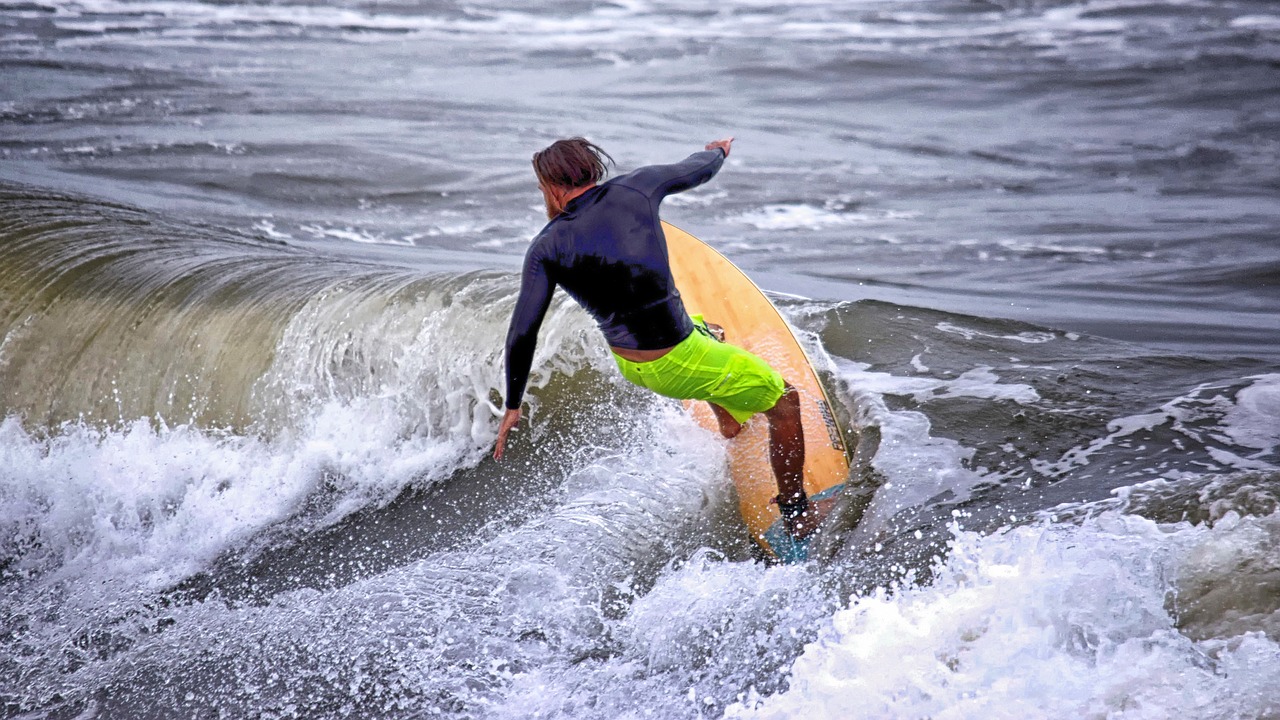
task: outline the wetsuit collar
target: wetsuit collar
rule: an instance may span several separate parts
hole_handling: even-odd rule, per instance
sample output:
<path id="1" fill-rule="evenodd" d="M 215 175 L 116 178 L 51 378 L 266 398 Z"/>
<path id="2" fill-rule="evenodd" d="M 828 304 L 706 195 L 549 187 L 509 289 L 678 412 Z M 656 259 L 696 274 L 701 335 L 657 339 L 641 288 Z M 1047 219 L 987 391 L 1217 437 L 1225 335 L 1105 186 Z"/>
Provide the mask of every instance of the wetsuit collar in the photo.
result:
<path id="1" fill-rule="evenodd" d="M 587 201 L 583 199 L 599 187 L 599 185 L 592 185 L 566 202 L 560 214 L 566 214 L 574 212 Z"/>

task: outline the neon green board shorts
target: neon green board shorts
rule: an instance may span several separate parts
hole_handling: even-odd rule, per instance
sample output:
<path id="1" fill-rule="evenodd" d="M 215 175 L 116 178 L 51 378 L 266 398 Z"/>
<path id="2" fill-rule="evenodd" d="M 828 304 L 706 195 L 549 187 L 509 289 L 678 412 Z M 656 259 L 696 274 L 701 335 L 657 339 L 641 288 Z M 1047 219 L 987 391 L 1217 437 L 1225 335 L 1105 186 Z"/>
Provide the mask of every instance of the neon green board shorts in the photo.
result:
<path id="1" fill-rule="evenodd" d="M 671 398 L 701 400 L 713 403 L 725 409 L 741 424 L 757 413 L 773 408 L 786 389 L 782 376 L 759 357 L 739 347 L 715 340 L 709 333 L 701 316 L 694 315 L 695 331 L 661 358 L 647 362 L 634 362 L 614 354 L 614 358 L 624 377 L 635 384 Z"/>

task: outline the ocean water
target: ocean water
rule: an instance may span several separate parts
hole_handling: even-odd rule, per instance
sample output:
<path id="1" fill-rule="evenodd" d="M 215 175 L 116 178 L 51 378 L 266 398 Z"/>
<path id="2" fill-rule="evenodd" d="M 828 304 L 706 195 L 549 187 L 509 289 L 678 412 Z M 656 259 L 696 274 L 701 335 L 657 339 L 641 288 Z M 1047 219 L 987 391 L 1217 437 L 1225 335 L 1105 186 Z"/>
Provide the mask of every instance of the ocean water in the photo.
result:
<path id="1" fill-rule="evenodd" d="M 574 1 L 0 0 L 0 716 L 8 718 L 1280 718 L 1280 165 L 1280 8 L 1266 0 Z M 717 246 L 771 293 L 817 365 L 856 449 L 850 480 L 858 510 L 825 537 L 822 557 L 791 567 L 757 563 L 738 518 L 721 440 L 695 427 L 677 405 L 624 384 L 589 317 L 561 296 L 542 329 L 528 416 L 502 464 L 489 458 L 501 405 L 502 347 L 524 248 L 544 221 L 528 158 L 555 137 L 588 135 L 616 156 L 619 170 L 680 159 L 713 138 L 736 136 L 733 155 L 710 185 L 666 201 L 663 217 Z"/>

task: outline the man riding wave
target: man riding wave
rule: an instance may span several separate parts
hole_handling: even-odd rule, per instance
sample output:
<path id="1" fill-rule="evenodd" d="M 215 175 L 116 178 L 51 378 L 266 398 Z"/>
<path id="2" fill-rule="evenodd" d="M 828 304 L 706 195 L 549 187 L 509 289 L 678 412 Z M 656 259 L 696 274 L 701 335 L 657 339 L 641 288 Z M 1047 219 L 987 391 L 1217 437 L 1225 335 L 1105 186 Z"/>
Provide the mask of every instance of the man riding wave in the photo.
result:
<path id="1" fill-rule="evenodd" d="M 521 420 L 521 406 L 540 326 L 558 284 L 593 316 L 609 344 L 620 371 L 631 382 L 668 397 L 710 402 L 725 438 L 735 437 L 751 416 L 762 412 L 769 423 L 771 467 L 780 490 L 776 500 L 788 531 L 796 539 L 807 537 L 817 526 L 803 487 L 804 443 L 799 393 L 760 357 L 724 341 L 722 328 L 688 316 L 673 280 L 658 212 L 663 197 L 702 185 L 717 173 L 731 150 L 732 138 L 712 142 L 677 164 L 647 166 L 603 182 L 611 157 L 596 145 L 580 137 L 560 140 L 533 155 L 533 165 L 550 221 L 535 238 L 525 258 L 520 291 L 506 341 L 506 410 L 500 425 L 494 457 L 501 460 L 509 433 Z"/>

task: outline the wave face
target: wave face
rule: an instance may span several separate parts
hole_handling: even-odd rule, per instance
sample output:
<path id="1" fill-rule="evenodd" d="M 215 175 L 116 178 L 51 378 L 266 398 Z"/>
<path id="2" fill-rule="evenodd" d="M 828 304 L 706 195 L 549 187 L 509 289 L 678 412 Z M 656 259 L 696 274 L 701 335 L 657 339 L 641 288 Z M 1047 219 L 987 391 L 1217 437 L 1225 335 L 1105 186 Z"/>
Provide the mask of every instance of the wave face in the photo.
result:
<path id="1" fill-rule="evenodd" d="M 549 314 L 532 383 L 533 419 L 501 465 L 487 458 L 499 412 L 500 342 L 518 285 L 509 274 L 435 272 L 332 255 L 74 196 L 10 187 L 3 196 L 3 421 L 0 426 L 0 596 L 5 616 L 0 693 L 10 716 L 134 717 L 179 714 L 281 717 L 623 717 L 648 707 L 665 717 L 915 716 L 999 706 L 1011 715 L 1164 714 L 1191 707 L 1197 717 L 1266 716 L 1277 704 L 1272 679 L 1280 668 L 1280 606 L 1274 586 L 1280 507 L 1280 370 L 1258 359 L 1207 360 L 1035 325 L 876 302 L 835 303 L 779 298 L 860 441 L 853 483 L 865 503 L 855 524 L 838 530 L 825 561 L 787 568 L 754 563 L 741 527 L 719 440 L 694 426 L 676 404 L 636 391 L 617 377 L 588 317 L 569 302 Z"/>
<path id="2" fill-rule="evenodd" d="M 5 291 L 0 303 L 5 335 L 0 366 L 3 410 L 49 427 L 72 420 L 122 422 L 148 417 L 164 423 L 233 428 L 271 427 L 296 419 L 314 404 L 375 394 L 397 395 L 410 404 L 432 389 L 484 399 L 496 352 L 492 338 L 506 322 L 493 305 L 510 294 L 509 282 L 481 276 L 432 276 L 327 259 L 279 244 L 151 218 L 131 209 L 58 197 L 33 197 L 29 190 L 12 189 L 0 196 Z M 443 409 L 419 405 L 403 409 L 418 418 L 439 418 L 420 429 L 437 432 L 457 431 L 460 417 L 443 418 Z"/>

